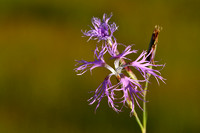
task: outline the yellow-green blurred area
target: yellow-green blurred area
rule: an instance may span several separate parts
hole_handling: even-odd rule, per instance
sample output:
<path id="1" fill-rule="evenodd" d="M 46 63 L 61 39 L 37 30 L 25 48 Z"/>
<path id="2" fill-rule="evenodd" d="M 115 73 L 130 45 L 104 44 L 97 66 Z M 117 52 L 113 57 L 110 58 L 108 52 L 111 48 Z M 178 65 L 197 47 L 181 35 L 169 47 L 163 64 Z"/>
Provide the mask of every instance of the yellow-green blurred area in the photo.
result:
<path id="1" fill-rule="evenodd" d="M 199 61 L 200 39 L 199 35 L 200 31 L 200 0 L 152 0 L 146 1 L 124 0 L 114 0 L 110 1 L 104 0 L 48 0 L 44 1 L 36 0 L 1 0 L 0 3 L 0 133 L 109 133 L 140 133 L 139 127 L 135 121 L 134 117 L 129 117 L 129 109 L 124 108 L 124 112 L 118 114 L 109 108 L 106 97 L 103 99 L 96 113 L 94 111 L 95 105 L 89 106 L 87 101 L 93 94 L 88 92 L 93 91 L 98 87 L 108 73 L 109 72 L 102 68 L 93 70 L 92 76 L 89 71 L 81 76 L 77 76 L 73 70 L 75 67 L 75 60 L 93 60 L 93 51 L 97 43 L 96 41 L 91 41 L 87 42 L 88 37 L 82 37 L 81 29 L 84 30 L 88 29 L 91 24 L 91 18 L 94 16 L 102 18 L 103 13 L 113 13 L 111 20 L 117 24 L 120 28 L 114 34 L 118 42 L 128 45 L 135 44 L 133 48 L 138 49 L 138 54 L 131 56 L 135 59 L 141 52 L 147 48 L 155 25 L 161 25 L 163 29 L 160 33 L 156 57 L 159 64 L 167 63 L 165 67 L 161 72 L 163 77 L 167 79 L 165 84 L 161 82 L 159 86 L 152 76 L 147 98 L 148 118 L 147 129 L 148 133 L 196 133 L 200 132 L 200 114 L 199 98 L 200 90 L 199 85 L 200 65 Z M 136 106 L 136 110 L 141 113 L 142 111 Z"/>

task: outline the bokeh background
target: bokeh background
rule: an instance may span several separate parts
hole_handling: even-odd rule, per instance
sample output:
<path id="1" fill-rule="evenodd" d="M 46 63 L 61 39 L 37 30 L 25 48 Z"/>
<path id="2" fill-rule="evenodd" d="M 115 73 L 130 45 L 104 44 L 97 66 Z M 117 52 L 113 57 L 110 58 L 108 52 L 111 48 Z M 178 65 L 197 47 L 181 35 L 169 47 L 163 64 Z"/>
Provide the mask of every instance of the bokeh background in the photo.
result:
<path id="1" fill-rule="evenodd" d="M 160 87 L 152 77 L 149 88 L 148 97 L 148 124 L 147 129 L 149 133 L 196 133 L 200 132 L 200 108 L 199 104 L 200 98 L 199 80 L 200 70 L 199 72 L 200 65 L 199 61 L 200 39 L 199 35 L 200 29 L 200 0 L 159 0 L 140 1 L 132 0 L 114 0 L 110 1 L 104 0 L 48 0 L 44 1 L 38 0 L 1 0 L 0 3 L 0 132 L 3 133 L 104 133 L 118 132 L 129 133 L 140 133 L 139 127 L 135 121 L 134 117 L 129 117 L 130 109 L 124 109 L 124 113 L 116 114 L 107 104 L 105 97 L 95 115 L 94 111 L 95 105 L 89 107 L 87 99 L 93 95 L 88 92 L 96 89 L 103 80 L 107 72 L 102 69 L 94 70 L 92 75 L 88 72 L 82 76 L 77 76 L 74 71 L 75 59 L 80 59 L 93 60 L 93 54 L 91 50 L 95 48 L 96 42 L 94 41 L 86 42 L 88 38 L 82 38 L 81 30 L 89 29 L 88 25 L 91 25 L 91 18 L 94 16 L 101 18 L 104 12 L 108 14 L 113 13 L 112 21 L 116 22 L 120 29 L 114 34 L 118 41 L 125 44 L 135 44 L 134 48 L 140 51 L 147 48 L 155 25 L 161 25 L 163 29 L 160 34 L 158 47 L 156 58 L 160 63 L 166 63 L 166 67 L 161 71 L 163 76 L 167 79 L 166 84 L 161 83 Z"/>

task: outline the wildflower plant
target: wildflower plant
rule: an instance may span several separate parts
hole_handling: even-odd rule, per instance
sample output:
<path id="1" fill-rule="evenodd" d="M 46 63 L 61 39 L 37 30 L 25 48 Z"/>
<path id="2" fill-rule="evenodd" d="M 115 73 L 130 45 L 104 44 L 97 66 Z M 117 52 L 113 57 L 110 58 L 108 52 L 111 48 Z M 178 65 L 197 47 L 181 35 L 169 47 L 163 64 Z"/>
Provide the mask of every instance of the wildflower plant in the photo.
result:
<path id="1" fill-rule="evenodd" d="M 148 51 L 144 51 L 135 59 L 131 59 L 126 56 L 132 54 L 136 55 L 137 50 L 132 49 L 133 45 L 126 45 L 118 43 L 116 39 L 113 34 L 118 28 L 115 23 L 111 23 L 108 21 L 112 18 L 112 14 L 108 17 L 105 13 L 102 20 L 93 16 L 92 21 L 92 27 L 87 31 L 82 31 L 83 35 L 90 38 L 87 40 L 97 40 L 97 44 L 94 53 L 94 61 L 76 60 L 76 68 L 74 69 L 78 74 L 76 75 L 81 75 L 88 71 L 88 69 L 91 73 L 93 69 L 99 67 L 103 67 L 109 70 L 110 74 L 106 75 L 104 80 L 94 92 L 94 95 L 88 100 L 90 105 L 97 103 L 95 112 L 100 105 L 102 98 L 106 97 L 108 101 L 108 105 L 116 112 L 123 112 L 123 107 L 127 107 L 131 109 L 130 115 L 135 117 L 141 129 L 142 133 L 146 133 L 146 100 L 146 96 L 149 79 L 151 75 L 156 78 L 157 81 L 161 80 L 163 83 L 165 79 L 161 75 L 160 70 L 154 68 L 162 67 L 165 65 L 157 65 L 154 60 L 158 39 L 158 34 L 160 31 L 160 27 L 156 26 L 151 39 Z M 137 105 L 143 112 L 143 123 L 142 123 L 135 109 Z M 140 73 L 142 78 L 138 79 L 132 71 L 133 67 Z M 113 60 L 114 64 L 112 68 L 107 62 L 107 60 Z M 113 83 L 111 80 L 112 76 L 116 77 L 118 83 Z M 118 46 L 123 45 L 124 50 L 118 52 Z M 104 59 L 104 54 L 110 54 L 110 59 Z M 143 106 L 139 105 L 143 102 Z M 101 44 L 98 42 L 102 42 Z"/>

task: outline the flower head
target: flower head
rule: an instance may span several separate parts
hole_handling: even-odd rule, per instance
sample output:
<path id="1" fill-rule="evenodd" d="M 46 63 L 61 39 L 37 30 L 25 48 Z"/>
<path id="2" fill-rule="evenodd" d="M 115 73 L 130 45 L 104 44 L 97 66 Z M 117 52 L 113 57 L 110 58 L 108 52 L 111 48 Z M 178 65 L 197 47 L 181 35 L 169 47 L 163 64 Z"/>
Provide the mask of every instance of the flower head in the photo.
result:
<path id="1" fill-rule="evenodd" d="M 132 50 L 132 45 L 125 46 L 125 45 L 117 43 L 116 38 L 112 35 L 118 28 L 115 23 L 110 24 L 109 21 L 112 16 L 112 13 L 109 18 L 105 13 L 102 20 L 98 18 L 94 17 L 92 19 L 92 23 L 93 27 L 88 31 L 83 32 L 84 35 L 89 37 L 89 40 L 92 39 L 99 41 L 104 40 L 101 47 L 100 51 L 97 46 L 94 52 L 94 61 L 89 62 L 84 60 L 78 60 L 76 66 L 78 67 L 73 70 L 80 73 L 77 75 L 81 75 L 89 70 L 91 71 L 95 68 L 99 67 L 103 67 L 107 69 L 111 72 L 104 80 L 94 92 L 94 95 L 88 100 L 90 105 L 91 105 L 97 102 L 97 105 L 95 111 L 97 110 L 103 97 L 107 97 L 108 101 L 108 105 L 116 112 L 121 112 L 124 106 L 128 105 L 131 110 L 131 114 L 133 114 L 135 110 L 135 105 L 137 105 L 143 110 L 140 105 L 138 100 L 145 102 L 146 88 L 140 84 L 144 82 L 148 83 L 150 75 L 154 76 L 158 82 L 158 78 L 159 79 L 164 82 L 165 79 L 160 74 L 159 70 L 154 69 L 154 67 L 163 66 L 165 65 L 154 65 L 154 58 L 156 47 L 151 47 L 152 49 L 147 52 L 143 51 L 135 61 L 127 57 L 127 55 L 138 52 L 136 50 Z M 108 52 L 114 61 L 114 67 L 111 67 L 104 59 L 104 55 Z M 139 80 L 137 78 L 131 70 L 130 67 L 133 67 L 141 73 L 143 79 Z M 118 81 L 114 86 L 112 81 L 111 83 L 111 76 L 116 76 Z M 125 47 L 123 51 L 119 52 L 117 48 L 119 45 L 123 45 Z M 126 70 L 131 78 L 122 73 Z M 124 60 L 129 60 L 130 62 L 128 63 Z M 118 91 L 123 95 L 119 95 Z"/>
<path id="2" fill-rule="evenodd" d="M 108 22 L 112 16 L 112 13 L 109 18 L 108 16 L 108 19 L 106 14 L 103 15 L 103 19 L 101 22 L 101 19 L 94 17 L 92 19 L 92 23 L 93 27 L 91 27 L 91 30 L 83 32 L 84 35 L 89 37 L 89 39 L 87 40 L 94 39 L 94 40 L 98 39 L 98 42 L 102 40 L 106 40 L 111 38 L 113 35 L 113 34 L 118 28 L 115 23 L 109 24 Z"/>

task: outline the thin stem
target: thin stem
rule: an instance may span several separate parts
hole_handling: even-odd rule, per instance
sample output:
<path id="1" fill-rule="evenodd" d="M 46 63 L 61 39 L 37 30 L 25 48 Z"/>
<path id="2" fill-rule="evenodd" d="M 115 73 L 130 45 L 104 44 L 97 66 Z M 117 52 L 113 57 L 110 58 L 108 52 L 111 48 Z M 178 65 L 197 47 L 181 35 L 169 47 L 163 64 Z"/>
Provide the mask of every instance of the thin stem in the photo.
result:
<path id="1" fill-rule="evenodd" d="M 147 61 L 150 61 L 153 65 L 154 63 L 154 59 L 157 47 L 158 39 L 158 35 L 160 31 L 162 28 L 158 26 L 155 26 L 155 28 L 153 32 L 149 46 L 148 53 L 147 53 L 148 55 L 151 51 L 151 54 L 147 57 Z M 143 96 L 144 94 L 143 103 L 143 132 L 141 133 L 146 133 L 147 120 L 147 116 L 146 101 L 146 96 L 148 87 L 149 79 L 151 75 L 152 74 L 148 74 L 148 76 L 145 86 Z M 152 68 L 152 66 L 148 67 L 151 68 Z"/>
<path id="2" fill-rule="evenodd" d="M 135 110 L 134 108 L 134 113 L 132 114 L 136 117 L 135 118 L 141 129 L 142 133 L 144 133 L 144 128 Z"/>
<path id="3" fill-rule="evenodd" d="M 148 82 L 150 77 L 150 73 L 148 76 L 148 78 L 146 82 L 144 90 L 144 95 L 143 93 L 144 96 L 143 101 L 144 99 L 143 104 L 143 132 L 141 133 L 146 133 L 147 117 L 147 113 L 146 104 L 146 97 L 148 86 Z M 151 66 L 151 68 L 152 68 L 152 67 Z"/>
<path id="4" fill-rule="evenodd" d="M 144 129 L 144 128 L 141 121 L 140 120 L 135 109 L 134 110 L 133 115 L 134 115 L 137 122 L 140 127 L 140 128 L 142 132 L 143 133 Z M 129 99 L 127 102 L 130 108 L 131 110 L 132 108 L 132 103 Z"/>

